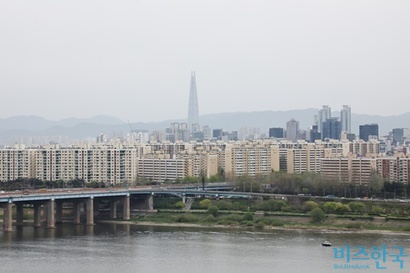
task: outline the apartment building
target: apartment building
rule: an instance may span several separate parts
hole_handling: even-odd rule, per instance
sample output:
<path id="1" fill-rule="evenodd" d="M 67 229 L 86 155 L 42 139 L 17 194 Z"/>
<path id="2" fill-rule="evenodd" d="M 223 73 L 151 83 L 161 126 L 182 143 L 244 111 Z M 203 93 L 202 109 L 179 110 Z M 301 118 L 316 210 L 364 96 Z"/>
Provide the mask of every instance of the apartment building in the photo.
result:
<path id="1" fill-rule="evenodd" d="M 17 146 L 13 148 L 0 149 L 0 181 L 10 181 L 20 179 L 30 178 L 33 177 L 35 169 L 34 166 L 34 150 L 30 149 L 25 149 L 24 146 Z"/>
<path id="2" fill-rule="evenodd" d="M 199 176 L 204 175 L 208 177 L 217 174 L 219 168 L 223 168 L 226 175 L 247 175 L 252 176 L 268 174 L 272 171 L 284 171 L 297 174 L 307 172 L 321 173 L 326 177 L 350 183 L 368 184 L 372 170 L 376 169 L 386 180 L 407 183 L 409 176 L 409 160 L 404 153 L 395 157 L 381 158 L 379 153 L 380 143 L 376 140 L 365 142 L 361 140 L 352 142 L 331 140 L 311 143 L 302 140 L 295 142 L 284 140 L 265 139 L 263 140 L 231 141 L 227 142 L 220 141 L 186 142 L 160 142 L 144 143 L 139 142 L 123 143 L 108 143 L 74 145 L 70 147 L 61 147 L 57 145 L 52 145 L 31 149 L 17 147 L 0 149 L 0 181 L 7 181 L 22 178 L 35 178 L 45 181 L 54 181 L 59 180 L 68 181 L 78 179 L 87 182 L 102 182 L 108 184 L 131 183 L 140 178 L 156 181 L 173 181 L 189 176 Z"/>
<path id="3" fill-rule="evenodd" d="M 323 177 L 340 181 L 347 183 L 366 185 L 370 184 L 371 174 L 377 170 L 377 163 L 376 159 L 370 158 L 355 157 L 351 155 L 347 157 L 333 158 L 321 158 L 321 168 L 320 172 Z"/>
<path id="4" fill-rule="evenodd" d="M 178 179 L 182 179 L 188 176 L 192 176 L 190 163 L 188 159 L 174 159 L 163 157 L 158 157 L 156 158 L 143 158 L 137 160 L 138 164 L 138 179 L 142 178 L 149 181 L 158 182 L 174 181 Z"/>
<path id="5" fill-rule="evenodd" d="M 368 141 L 358 140 L 356 140 L 352 142 L 349 142 L 349 153 L 362 157 L 378 157 L 380 153 L 380 143 L 378 140 L 372 139 Z"/>
<path id="6" fill-rule="evenodd" d="M 236 144 L 227 145 L 224 154 L 224 168 L 226 173 L 239 176 L 244 175 L 254 176 L 258 174 L 269 174 L 272 170 L 279 171 L 279 147 L 260 142 L 246 142 L 244 145 Z"/>
<path id="7" fill-rule="evenodd" d="M 349 148 L 348 143 L 344 142 L 334 141 L 326 142 L 318 140 L 314 143 L 310 143 L 302 141 L 292 147 L 283 148 L 286 150 L 286 169 L 288 173 L 292 173 L 299 174 L 306 172 L 310 172 L 319 173 L 321 170 L 321 158 L 335 158 L 347 156 L 349 153 Z"/>
<path id="8" fill-rule="evenodd" d="M 89 147 L 61 148 L 57 146 L 51 146 L 40 148 L 35 150 L 35 178 L 45 181 L 54 181 L 61 180 L 66 181 L 78 179 L 87 182 L 103 182 L 107 184 L 114 184 L 135 181 L 137 174 L 137 160 L 139 155 L 140 149 L 136 149 L 131 147 L 117 147 L 100 145 Z"/>
<path id="9" fill-rule="evenodd" d="M 379 174 L 383 177 L 384 181 L 396 182 L 401 183 L 405 183 L 405 184 L 409 183 L 410 171 L 410 158 L 404 156 L 402 157 L 377 158 L 377 169 Z"/>

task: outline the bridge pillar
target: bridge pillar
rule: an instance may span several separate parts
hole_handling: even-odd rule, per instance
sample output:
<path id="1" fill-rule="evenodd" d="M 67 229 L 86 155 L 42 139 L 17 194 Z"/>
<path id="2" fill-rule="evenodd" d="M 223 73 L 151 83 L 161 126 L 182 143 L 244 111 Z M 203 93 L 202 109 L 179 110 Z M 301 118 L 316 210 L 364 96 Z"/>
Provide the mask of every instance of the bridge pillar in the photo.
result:
<path id="1" fill-rule="evenodd" d="M 86 225 L 94 225 L 94 198 L 92 197 L 86 200 Z"/>
<path id="2" fill-rule="evenodd" d="M 34 225 L 32 225 L 36 228 L 41 227 L 41 204 L 35 203 L 34 206 Z"/>
<path id="3" fill-rule="evenodd" d="M 23 204 L 21 203 L 16 203 L 16 225 L 18 226 L 22 226 L 23 224 L 24 213 Z"/>
<path id="4" fill-rule="evenodd" d="M 80 219 L 81 211 L 81 202 L 74 202 L 73 205 L 73 210 L 74 210 L 73 212 L 74 218 L 73 220 L 74 224 L 80 224 L 81 222 L 81 217 Z"/>
<path id="5" fill-rule="evenodd" d="M 185 193 L 182 197 L 182 201 L 185 205 L 186 201 L 186 198 Z"/>
<path id="6" fill-rule="evenodd" d="M 117 217 L 117 201 L 115 200 L 111 200 L 110 203 L 110 218 L 112 219 L 116 219 Z"/>
<path id="7" fill-rule="evenodd" d="M 146 201 L 147 209 L 150 211 L 152 211 L 154 206 L 153 203 L 153 195 L 149 195 L 148 197 L 147 195 Z"/>
<path id="8" fill-rule="evenodd" d="M 63 202 L 56 202 L 56 223 L 62 223 L 63 221 Z"/>
<path id="9" fill-rule="evenodd" d="M 123 219 L 125 220 L 129 220 L 130 218 L 130 198 L 129 193 L 127 196 L 123 198 Z"/>
<path id="10" fill-rule="evenodd" d="M 4 205 L 3 208 L 3 231 L 5 232 L 9 232 L 13 231 L 12 226 L 12 207 L 13 203 L 10 201 Z"/>
<path id="11" fill-rule="evenodd" d="M 47 228 L 55 228 L 55 200 L 53 199 L 49 201 L 48 201 L 46 205 L 47 208 L 46 219 L 47 224 Z"/>

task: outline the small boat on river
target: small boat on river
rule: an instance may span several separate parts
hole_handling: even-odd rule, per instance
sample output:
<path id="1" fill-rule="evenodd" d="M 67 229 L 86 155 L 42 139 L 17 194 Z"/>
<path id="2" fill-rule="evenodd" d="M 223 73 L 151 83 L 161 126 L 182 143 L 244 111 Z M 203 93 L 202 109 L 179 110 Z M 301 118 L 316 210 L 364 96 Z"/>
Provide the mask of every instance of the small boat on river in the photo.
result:
<path id="1" fill-rule="evenodd" d="M 328 247 L 332 245 L 329 241 L 323 241 L 322 244 L 322 246 Z"/>

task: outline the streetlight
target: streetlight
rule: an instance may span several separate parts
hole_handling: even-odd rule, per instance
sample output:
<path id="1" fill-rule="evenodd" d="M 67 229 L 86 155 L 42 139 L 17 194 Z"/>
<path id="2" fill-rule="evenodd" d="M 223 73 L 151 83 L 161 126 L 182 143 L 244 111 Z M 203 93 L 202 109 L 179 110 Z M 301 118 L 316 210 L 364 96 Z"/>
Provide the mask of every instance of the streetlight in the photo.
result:
<path id="1" fill-rule="evenodd" d="M 396 199 L 396 189 L 394 189 L 394 198 L 392 199 Z"/>

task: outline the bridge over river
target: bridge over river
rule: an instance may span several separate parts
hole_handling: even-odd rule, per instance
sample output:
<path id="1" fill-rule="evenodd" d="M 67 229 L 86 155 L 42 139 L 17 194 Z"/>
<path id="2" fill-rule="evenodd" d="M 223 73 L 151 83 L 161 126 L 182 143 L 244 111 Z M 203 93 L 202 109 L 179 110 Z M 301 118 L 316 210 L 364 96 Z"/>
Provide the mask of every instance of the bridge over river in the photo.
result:
<path id="1" fill-rule="evenodd" d="M 15 207 L 15 225 L 23 225 L 24 211 L 24 207 L 29 207 L 33 209 L 34 227 L 42 227 L 44 222 L 46 228 L 55 228 L 55 224 L 63 222 L 63 209 L 68 209 L 72 210 L 72 221 L 76 224 L 81 224 L 81 215 L 85 215 L 85 225 L 94 225 L 94 219 L 99 213 L 102 205 L 109 210 L 109 216 L 112 220 L 117 218 L 117 211 L 123 220 L 130 220 L 130 211 L 134 209 L 147 210 L 153 210 L 153 197 L 158 196 L 170 195 L 180 197 L 185 204 L 186 198 L 203 196 L 216 197 L 237 197 L 248 198 L 251 194 L 243 193 L 231 192 L 232 186 L 215 186 L 205 188 L 201 190 L 196 187 L 174 188 L 164 188 L 154 187 L 122 189 L 94 189 L 52 190 L 44 192 L 6 192 L 0 194 L 0 204 L 3 208 L 3 231 L 8 232 L 13 230 L 13 207 Z"/>

